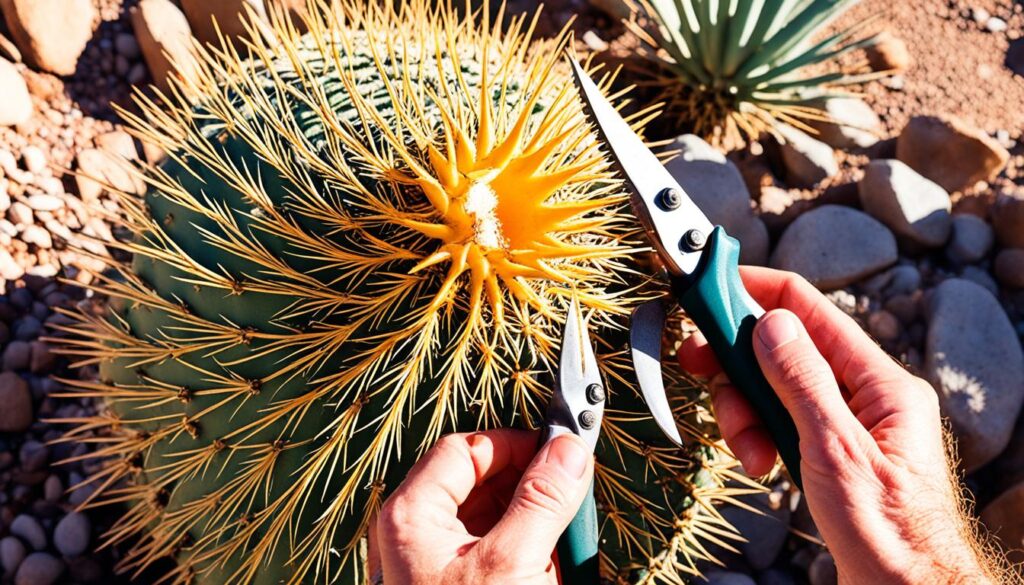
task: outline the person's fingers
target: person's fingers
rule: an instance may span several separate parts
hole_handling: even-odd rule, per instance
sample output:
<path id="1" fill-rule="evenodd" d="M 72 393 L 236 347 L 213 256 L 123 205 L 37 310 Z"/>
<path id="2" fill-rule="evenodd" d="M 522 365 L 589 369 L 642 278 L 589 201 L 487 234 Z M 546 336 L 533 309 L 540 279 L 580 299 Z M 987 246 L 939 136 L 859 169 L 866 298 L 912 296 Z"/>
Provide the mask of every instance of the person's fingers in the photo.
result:
<path id="1" fill-rule="evenodd" d="M 592 453 L 583 440 L 574 435 L 564 434 L 553 438 L 542 448 L 524 474 L 503 517 L 475 548 L 483 562 L 500 566 L 511 565 L 523 567 L 547 567 L 559 537 L 573 518 L 591 485 L 594 465 Z"/>
<path id="2" fill-rule="evenodd" d="M 870 338 L 852 318 L 837 307 L 805 279 L 793 273 L 758 267 L 741 267 L 741 276 L 748 291 L 765 309 L 785 308 L 795 314 L 803 324 L 810 338 L 852 396 L 870 380 L 883 376 L 887 378 L 900 375 L 904 370 Z"/>
<path id="3" fill-rule="evenodd" d="M 702 378 L 712 378 L 721 371 L 721 367 L 712 349 L 703 334 L 698 331 L 692 334 L 682 342 L 677 352 L 677 357 L 680 365 L 684 371 L 694 376 Z"/>
<path id="4" fill-rule="evenodd" d="M 741 462 L 745 471 L 751 476 L 760 476 L 769 473 L 775 464 L 777 452 L 769 434 L 750 404 L 723 374 L 718 374 L 709 385 L 713 408 L 723 438 L 733 453 Z"/>
<path id="5" fill-rule="evenodd" d="M 408 521 L 407 516 L 416 516 L 421 520 L 445 523 L 456 520 L 459 507 L 467 498 L 475 487 L 506 467 L 529 457 L 535 449 L 537 438 L 536 432 L 501 429 L 468 434 L 455 434 L 442 437 L 412 468 L 406 478 L 385 504 L 381 514 L 381 521 L 387 523 Z"/>
<path id="6" fill-rule="evenodd" d="M 754 350 L 764 374 L 793 418 L 800 436 L 804 466 L 811 466 L 821 473 L 833 473 L 843 466 L 842 457 L 857 457 L 857 444 L 864 444 L 865 430 L 846 404 L 832 370 L 796 315 L 786 309 L 776 309 L 763 316 L 754 328 Z"/>

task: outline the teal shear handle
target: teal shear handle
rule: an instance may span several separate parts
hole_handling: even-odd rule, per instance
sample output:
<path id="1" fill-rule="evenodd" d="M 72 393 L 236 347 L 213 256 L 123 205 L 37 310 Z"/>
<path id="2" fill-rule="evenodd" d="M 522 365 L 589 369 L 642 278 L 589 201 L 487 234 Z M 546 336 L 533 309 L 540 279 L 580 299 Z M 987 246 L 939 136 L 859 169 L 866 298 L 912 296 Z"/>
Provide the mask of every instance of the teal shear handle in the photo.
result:
<path id="1" fill-rule="evenodd" d="M 598 541 L 599 529 L 593 483 L 588 493 L 572 521 L 558 541 L 557 550 L 561 585 L 598 585 L 600 579 Z"/>
<path id="2" fill-rule="evenodd" d="M 764 311 L 750 296 L 739 277 L 738 264 L 740 246 L 737 240 L 727 235 L 722 226 L 714 229 L 705 246 L 702 262 L 694 278 L 675 280 L 674 287 L 679 302 L 706 338 L 731 382 L 751 404 L 770 434 L 790 475 L 797 487 L 802 489 L 798 432 L 791 417 L 761 371 L 753 349 L 753 328 Z"/>

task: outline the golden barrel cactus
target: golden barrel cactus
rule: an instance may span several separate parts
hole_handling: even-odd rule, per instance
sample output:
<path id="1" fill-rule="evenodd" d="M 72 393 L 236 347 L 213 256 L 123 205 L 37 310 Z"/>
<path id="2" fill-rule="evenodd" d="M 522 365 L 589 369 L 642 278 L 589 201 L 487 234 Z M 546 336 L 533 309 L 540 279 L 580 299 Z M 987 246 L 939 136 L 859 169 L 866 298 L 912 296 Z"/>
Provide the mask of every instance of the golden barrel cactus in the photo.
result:
<path id="1" fill-rule="evenodd" d="M 623 325 L 632 305 L 659 290 L 637 268 L 644 247 L 626 196 L 584 115 L 564 60 L 568 36 L 533 41 L 534 17 L 487 19 L 487 10 L 464 16 L 421 0 L 395 5 L 354 1 L 312 6 L 302 35 L 279 13 L 270 27 L 252 27 L 255 38 L 243 54 L 229 42 L 203 51 L 196 72 L 157 100 L 138 95 L 139 115 L 125 114 L 137 135 L 170 153 L 164 164 L 135 171 L 149 185 L 145 195 L 118 194 L 129 236 L 108 244 L 131 258 L 94 277 L 96 296 L 109 299 L 107 311 L 83 306 L 69 330 L 68 352 L 100 370 L 96 382 L 72 382 L 74 395 L 100 398 L 103 414 L 77 421 L 65 440 L 92 440 L 103 465 L 86 483 L 98 488 L 85 506 L 125 504 L 127 511 L 106 537 L 109 543 L 127 543 L 122 570 L 141 571 L 162 557 L 174 556 L 177 568 L 166 581 L 184 583 L 352 583 L 364 579 L 363 538 L 375 511 L 422 451 L 443 433 L 501 426 L 535 427 L 548 399 L 561 319 L 568 299 L 576 294 L 591 316 L 610 393 L 596 482 L 602 518 L 602 567 L 607 577 L 624 582 L 675 581 L 706 554 L 703 543 L 733 534 L 714 506 L 749 488 L 731 487 L 733 461 L 715 449 L 696 388 L 675 380 L 674 403 L 692 445 L 683 451 L 668 445 L 648 417 L 625 356 Z"/>

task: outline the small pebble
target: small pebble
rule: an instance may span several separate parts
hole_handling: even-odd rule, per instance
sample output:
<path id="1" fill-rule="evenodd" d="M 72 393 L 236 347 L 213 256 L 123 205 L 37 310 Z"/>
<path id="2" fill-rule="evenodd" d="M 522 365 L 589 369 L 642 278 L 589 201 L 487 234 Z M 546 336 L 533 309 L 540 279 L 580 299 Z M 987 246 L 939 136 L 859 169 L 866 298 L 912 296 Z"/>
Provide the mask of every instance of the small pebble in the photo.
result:
<path id="1" fill-rule="evenodd" d="M 27 553 L 24 544 L 16 537 L 12 536 L 8 536 L 0 540 L 0 562 L 6 574 L 14 574 L 18 567 L 24 559 Z"/>
<path id="2" fill-rule="evenodd" d="M 37 520 L 33 517 L 26 514 L 21 514 L 15 517 L 9 528 L 11 534 L 19 537 L 34 550 L 42 550 L 46 548 L 47 544 L 47 540 L 45 532 Z"/>
<path id="3" fill-rule="evenodd" d="M 986 21 L 985 26 L 986 30 L 993 33 L 999 33 L 1007 31 L 1008 26 L 1007 22 L 1001 18 L 995 17 L 991 17 Z"/>
<path id="4" fill-rule="evenodd" d="M 52 585 L 57 582 L 64 570 L 64 565 L 61 560 L 48 553 L 42 552 L 31 553 L 21 564 L 14 579 L 15 585 Z"/>
<path id="5" fill-rule="evenodd" d="M 34 146 L 26 146 L 21 153 L 23 162 L 26 170 L 34 174 L 38 174 L 47 168 L 46 157 L 42 150 Z"/>
<path id="6" fill-rule="evenodd" d="M 64 486 L 59 476 L 51 474 L 44 483 L 44 498 L 49 502 L 55 503 L 59 501 L 63 495 L 64 491 Z"/>
<path id="7" fill-rule="evenodd" d="M 816 556 L 808 569 L 808 579 L 811 585 L 836 585 L 838 581 L 837 571 L 834 560 L 831 554 L 823 551 Z"/>
<path id="8" fill-rule="evenodd" d="M 85 514 L 78 512 L 71 512 L 62 518 L 58 523 L 54 531 L 54 545 L 61 554 L 67 557 L 73 557 L 81 555 L 89 548 L 91 529 L 91 523 Z"/>
<path id="9" fill-rule="evenodd" d="M 899 337 L 901 328 L 900 320 L 891 313 L 885 310 L 881 310 L 873 313 L 868 317 L 868 327 L 871 334 L 877 339 L 883 341 L 893 341 Z"/>
<path id="10" fill-rule="evenodd" d="M 30 439 L 24 442 L 19 451 L 19 456 L 22 468 L 27 471 L 39 471 L 44 469 L 47 465 L 49 458 L 49 450 L 46 445 L 38 441 Z"/>

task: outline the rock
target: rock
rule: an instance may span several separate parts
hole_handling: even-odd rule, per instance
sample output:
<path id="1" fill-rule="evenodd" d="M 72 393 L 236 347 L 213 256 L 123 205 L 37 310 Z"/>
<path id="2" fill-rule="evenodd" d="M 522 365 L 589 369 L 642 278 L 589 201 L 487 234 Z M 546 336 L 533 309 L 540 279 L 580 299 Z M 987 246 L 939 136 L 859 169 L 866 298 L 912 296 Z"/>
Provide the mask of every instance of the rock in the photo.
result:
<path id="1" fill-rule="evenodd" d="M 66 557 L 74 557 L 83 554 L 89 547 L 91 535 L 91 524 L 87 516 L 80 512 L 71 512 L 62 518 L 57 524 L 54 530 L 54 545 L 59 552 Z"/>
<path id="2" fill-rule="evenodd" d="M 909 325 L 915 321 L 918 316 L 919 304 L 915 296 L 910 295 L 901 294 L 892 296 L 884 302 L 884 309 L 901 323 Z M 886 324 L 879 324 L 878 327 L 882 328 L 882 331 L 891 331 Z M 885 319 L 885 317 L 880 317 L 876 319 Z M 892 337 L 889 339 L 896 339 L 896 337 Z"/>
<path id="3" fill-rule="evenodd" d="M 24 544 L 16 537 L 12 536 L 8 536 L 0 540 L 0 562 L 6 574 L 13 575 L 26 556 L 26 550 Z"/>
<path id="4" fill-rule="evenodd" d="M 821 551 L 814 559 L 808 569 L 808 579 L 811 585 L 836 585 L 838 582 L 838 575 L 834 560 L 831 554 L 826 551 Z"/>
<path id="5" fill-rule="evenodd" d="M 955 116 L 916 116 L 909 121 L 897 140 L 897 158 L 924 176 L 950 192 L 963 191 L 971 188 L 980 181 L 992 181 L 1006 165 L 1010 154 L 996 141 L 982 131 L 967 124 Z"/>
<path id="6" fill-rule="evenodd" d="M 12 371 L 0 372 L 0 402 L 3 406 L 0 410 L 0 432 L 20 433 L 28 430 L 33 421 L 32 397 L 27 383 L 18 375 Z"/>
<path id="7" fill-rule="evenodd" d="M 877 339 L 881 341 L 892 341 L 898 339 L 901 329 L 900 320 L 893 314 L 885 310 L 881 310 L 870 314 L 868 318 L 868 327 L 871 334 Z"/>
<path id="8" fill-rule="evenodd" d="M 1004 491 L 1018 483 L 1024 482 L 1024 416 L 1019 417 L 1008 446 L 991 465 L 992 472 L 991 476 L 994 480 L 994 488 L 999 491 Z M 1018 333 L 1023 333 L 1018 327 Z"/>
<path id="9" fill-rule="evenodd" d="M 75 73 L 78 59 L 92 35 L 94 22 L 98 20 L 96 8 L 91 0 L 0 0 L 0 6 L 13 39 L 29 65 L 58 75 L 67 76 Z"/>
<path id="10" fill-rule="evenodd" d="M 994 267 L 994 275 L 999 282 L 1008 288 L 1017 289 L 1024 289 L 1024 249 L 1018 248 L 1008 248 L 1000 251 L 995 258 Z"/>
<path id="11" fill-rule="evenodd" d="M 873 160 L 866 166 L 863 178 L 859 184 L 860 201 L 864 210 L 890 228 L 898 237 L 915 245 L 931 248 L 943 245 L 949 237 L 951 226 L 950 212 L 951 204 L 949 196 L 941 187 L 918 174 L 905 164 L 897 160 Z"/>
<path id="12" fill-rule="evenodd" d="M 886 295 L 911 294 L 921 288 L 922 277 L 920 272 L 916 266 L 907 264 L 902 264 L 893 268 L 890 272 L 891 278 L 885 290 Z"/>
<path id="13" fill-rule="evenodd" d="M 99 583 L 106 574 L 103 567 L 95 559 L 90 556 L 82 556 L 66 560 L 68 576 L 73 581 L 77 583 Z"/>
<path id="14" fill-rule="evenodd" d="M 954 278 L 945 281 L 933 290 L 926 304 L 927 333 L 926 338 L 924 376 L 936 387 L 944 416 L 949 418 L 958 440 L 959 454 L 968 473 L 990 461 L 1006 447 L 1024 400 L 1024 354 L 1008 317 L 994 296 L 977 284 L 961 279 Z"/>
<path id="15" fill-rule="evenodd" d="M 11 222 L 17 226 L 27 226 L 33 224 L 33 211 L 29 206 L 20 202 L 15 202 L 10 207 L 7 215 Z"/>
<path id="16" fill-rule="evenodd" d="M 138 160 L 138 154 L 133 136 L 122 130 L 117 130 L 97 136 L 95 140 L 98 148 L 112 154 L 117 158 L 128 160 Z"/>
<path id="17" fill-rule="evenodd" d="M 28 206 L 35 211 L 55 211 L 63 208 L 65 203 L 57 196 L 41 193 L 30 195 L 27 200 Z"/>
<path id="18" fill-rule="evenodd" d="M 763 265 L 767 261 L 769 242 L 768 234 L 763 222 L 753 212 L 750 196 L 742 177 L 735 165 L 702 139 L 693 135 L 685 135 L 676 139 L 671 148 L 680 150 L 680 154 L 665 165 L 667 169 L 714 224 L 723 226 L 727 232 L 741 241 L 741 263 Z"/>
<path id="19" fill-rule="evenodd" d="M 1013 248 L 1024 248 L 1024 191 L 1016 191 L 1001 194 L 997 199 L 991 211 L 992 224 L 997 238 L 1003 246 Z"/>
<path id="20" fill-rule="evenodd" d="M 880 118 L 862 98 L 831 98 L 823 101 L 822 108 L 832 122 L 809 121 L 808 124 L 819 133 L 814 137 L 835 148 L 867 148 L 877 143 L 882 130 Z"/>
<path id="21" fill-rule="evenodd" d="M 823 180 L 838 174 L 839 170 L 832 148 L 826 144 L 789 125 L 780 123 L 775 126 L 782 139 L 781 144 L 782 159 L 786 172 L 786 182 L 790 185 L 796 187 L 811 187 Z"/>
<path id="22" fill-rule="evenodd" d="M 631 11 L 628 5 L 620 0 L 589 0 L 589 4 L 617 20 L 627 19 L 630 15 Z"/>
<path id="23" fill-rule="evenodd" d="M 82 199 L 87 202 L 96 200 L 108 185 L 113 188 L 124 192 L 140 194 L 145 191 L 145 182 L 132 171 L 129 162 L 115 154 L 98 149 L 85 149 L 79 153 L 77 158 L 79 175 L 75 179 Z"/>
<path id="24" fill-rule="evenodd" d="M 973 264 L 982 260 L 990 251 L 994 241 L 994 232 L 987 222 L 974 214 L 957 214 L 952 217 L 952 234 L 946 248 L 946 256 L 954 263 L 960 265 Z"/>
<path id="25" fill-rule="evenodd" d="M 1024 483 L 1019 483 L 998 497 L 985 507 L 981 514 L 981 520 L 986 527 L 1001 543 L 1003 550 L 1008 551 L 1008 560 L 1017 565 L 1024 563 Z"/>
<path id="26" fill-rule="evenodd" d="M 24 80 L 15 66 L 7 60 L 0 58 L 0 85 L 4 92 L 4 97 L 0 102 L 0 126 L 11 126 L 24 123 L 32 116 L 33 108 L 31 98 Z"/>
<path id="27" fill-rule="evenodd" d="M 26 514 L 20 514 L 13 519 L 9 528 L 11 534 L 20 538 L 34 550 L 42 550 L 46 548 L 47 544 L 47 540 L 46 535 L 42 527 L 34 517 Z"/>
<path id="28" fill-rule="evenodd" d="M 1001 33 L 1006 31 L 1008 27 L 1008 23 L 1003 19 L 996 17 L 990 17 L 985 24 L 985 28 L 988 32 L 995 33 Z"/>
<path id="29" fill-rule="evenodd" d="M 193 40 L 188 22 L 179 8 L 169 0 L 141 0 L 138 5 L 131 9 L 131 20 L 140 48 L 156 86 L 166 91 L 169 87 L 169 78 L 174 77 L 194 78 L 198 65 L 193 45 Z"/>
<path id="30" fill-rule="evenodd" d="M 758 577 L 757 581 L 757 585 L 797 585 L 797 581 L 791 574 L 779 569 L 772 568 L 762 572 Z"/>
<path id="31" fill-rule="evenodd" d="M 37 552 L 31 554 L 23 561 L 16 574 L 14 582 L 15 585 L 52 585 L 57 582 L 64 571 L 64 563 L 59 559 L 48 553 Z"/>
<path id="32" fill-rule="evenodd" d="M 51 372 L 56 364 L 57 356 L 52 351 L 49 344 L 45 342 L 37 340 L 30 342 L 31 351 L 30 372 L 37 374 L 45 374 Z"/>
<path id="33" fill-rule="evenodd" d="M 50 474 L 45 481 L 43 489 L 45 501 L 54 503 L 59 502 L 64 492 L 64 488 L 59 476 Z"/>
<path id="34" fill-rule="evenodd" d="M 130 60 L 137 60 L 141 55 L 141 50 L 137 41 L 133 34 L 126 33 L 119 33 L 114 40 L 114 46 L 118 54 Z"/>
<path id="35" fill-rule="evenodd" d="M 21 235 L 21 239 L 27 244 L 32 244 L 39 248 L 48 249 L 52 247 L 52 236 L 47 230 L 42 227 L 33 224 L 26 227 Z"/>
<path id="36" fill-rule="evenodd" d="M 988 271 L 976 266 L 965 266 L 960 273 L 961 278 L 971 281 L 989 291 L 993 296 L 997 296 L 1000 288 L 994 278 L 990 275 Z"/>
<path id="37" fill-rule="evenodd" d="M 0 246 L 0 280 L 4 280 L 12 282 L 20 278 L 24 273 L 24 269 L 11 255 L 4 247 Z"/>
<path id="38" fill-rule="evenodd" d="M 905 71 L 913 66 L 913 58 L 904 41 L 890 32 L 886 31 L 878 35 L 875 44 L 866 49 L 869 65 L 873 71 L 884 71 L 896 73 Z"/>
<path id="39" fill-rule="evenodd" d="M 217 30 L 230 39 L 248 38 L 248 34 L 243 23 L 249 19 L 249 9 L 259 22 L 265 22 L 267 17 L 262 1 L 256 0 L 220 0 L 216 2 L 210 2 L 206 0 L 181 0 L 181 6 L 196 37 L 204 44 L 212 44 L 216 46 L 220 46 Z"/>
<path id="40" fill-rule="evenodd" d="M 779 554 L 787 538 L 791 514 L 787 506 L 778 506 L 775 510 L 770 503 L 770 493 L 760 493 L 740 498 L 744 502 L 763 514 L 756 513 L 742 508 L 731 508 L 722 512 L 747 541 L 738 545 L 744 556 L 752 568 L 759 570 L 769 567 Z"/>
<path id="41" fill-rule="evenodd" d="M 21 154 L 25 169 L 31 173 L 35 174 L 39 174 L 47 168 L 47 164 L 46 157 L 42 150 L 37 147 L 29 145 L 22 149 Z"/>
<path id="42" fill-rule="evenodd" d="M 707 585 L 757 585 L 755 581 L 749 576 L 742 573 L 725 571 L 709 571 L 705 577 L 705 581 L 697 581 L 697 583 L 703 583 Z"/>
<path id="43" fill-rule="evenodd" d="M 873 274 L 895 263 L 898 257 L 895 238 L 883 225 L 864 213 L 850 208 L 833 205 L 824 205 L 801 215 L 785 231 L 771 257 L 771 265 L 775 268 L 797 272 L 823 290 L 841 288 Z"/>

